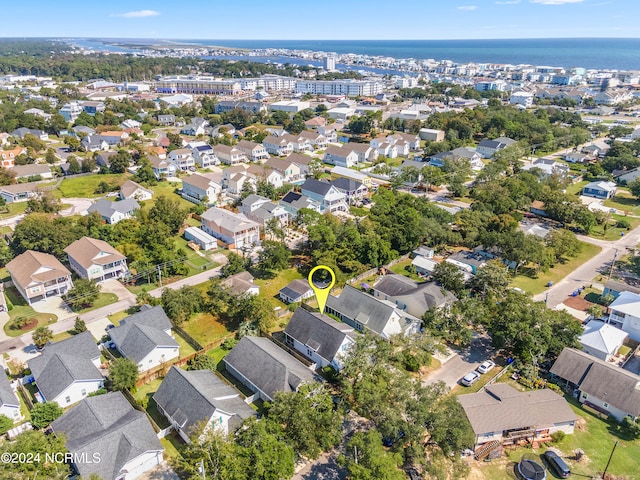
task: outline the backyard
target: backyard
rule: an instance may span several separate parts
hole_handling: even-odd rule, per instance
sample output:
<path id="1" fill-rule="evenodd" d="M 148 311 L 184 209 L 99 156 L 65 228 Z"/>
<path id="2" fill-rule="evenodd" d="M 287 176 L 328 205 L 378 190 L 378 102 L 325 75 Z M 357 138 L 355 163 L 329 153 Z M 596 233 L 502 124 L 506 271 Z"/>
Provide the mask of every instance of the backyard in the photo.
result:
<path id="1" fill-rule="evenodd" d="M 279 290 L 289 284 L 292 280 L 303 278 L 299 271 L 294 267 L 282 271 L 275 277 L 271 279 L 256 279 L 254 282 L 260 286 L 260 295 L 269 299 L 273 304 L 276 307 L 286 308 L 286 305 L 278 297 Z"/>
<path id="2" fill-rule="evenodd" d="M 203 346 L 213 343 L 229 335 L 230 332 L 225 325 L 220 322 L 217 317 L 207 313 L 199 313 L 186 322 L 181 326 L 187 333 Z"/>

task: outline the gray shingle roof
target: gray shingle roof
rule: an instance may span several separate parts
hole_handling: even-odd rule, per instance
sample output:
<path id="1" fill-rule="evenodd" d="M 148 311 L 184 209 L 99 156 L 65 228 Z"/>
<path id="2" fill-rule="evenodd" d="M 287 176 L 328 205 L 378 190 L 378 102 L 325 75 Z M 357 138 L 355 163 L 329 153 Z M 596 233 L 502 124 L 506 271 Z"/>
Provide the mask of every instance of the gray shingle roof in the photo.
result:
<path id="1" fill-rule="evenodd" d="M 347 337 L 352 337 L 354 330 L 350 327 L 318 313 L 312 313 L 302 308 L 298 308 L 285 328 L 285 333 L 291 337 L 312 349 L 321 357 L 331 362 L 338 353 L 342 344 Z"/>
<path id="2" fill-rule="evenodd" d="M 577 421 L 577 416 L 563 397 L 548 389 L 536 390 L 528 392 L 520 392 L 506 384 L 492 384 L 476 394 L 458 395 L 458 400 L 462 406 L 476 435 L 492 432 L 516 429 L 544 427 L 566 422 Z"/>
<path id="3" fill-rule="evenodd" d="M 565 348 L 559 356 L 550 371 L 559 377 L 577 386 L 582 392 L 606 402 L 618 409 L 635 416 L 640 416 L 640 376 L 575 349 Z"/>
<path id="4" fill-rule="evenodd" d="M 389 302 L 380 300 L 364 292 L 358 290 L 348 285 L 346 285 L 339 297 L 329 295 L 327 303 L 328 307 L 348 318 L 355 320 L 370 330 L 381 335 L 391 318 L 395 310 L 395 306 Z"/>
<path id="5" fill-rule="evenodd" d="M 12 388 L 8 378 L 4 374 L 0 374 L 0 406 L 6 405 L 9 406 L 20 406 L 20 402 L 18 398 Z"/>
<path id="6" fill-rule="evenodd" d="M 311 288 L 308 281 L 300 279 L 295 279 L 282 289 L 278 292 L 290 298 L 296 298 L 304 295 L 309 292 Z"/>
<path id="7" fill-rule="evenodd" d="M 171 328 L 171 323 L 161 306 L 156 306 L 152 308 L 145 309 L 122 320 L 119 326 L 110 330 L 110 334 L 111 338 L 117 346 L 119 351 L 137 363 L 144 359 L 149 353 L 159 346 L 179 347 L 178 342 L 164 331 Z"/>
<path id="8" fill-rule="evenodd" d="M 242 213 L 236 213 L 220 208 L 212 207 L 201 215 L 201 219 L 214 223 L 220 227 L 232 232 L 239 232 L 259 227 L 257 223 L 250 220 Z"/>
<path id="9" fill-rule="evenodd" d="M 90 332 L 87 331 L 56 343 L 47 345 L 43 353 L 27 362 L 38 388 L 46 400 L 51 401 L 60 394 L 70 385 L 76 381 L 89 380 L 100 380 L 104 377 L 95 365 L 92 360 L 100 357 L 100 352 L 93 337 Z"/>
<path id="10" fill-rule="evenodd" d="M 345 192 L 350 191 L 348 192 L 356 191 L 361 188 L 363 184 L 355 180 L 343 177 L 340 177 L 331 181 L 331 185 L 335 186 L 339 190 Z"/>
<path id="11" fill-rule="evenodd" d="M 302 383 L 315 381 L 314 375 L 310 369 L 283 350 L 270 340 L 266 338 L 245 336 L 240 341 L 229 353 L 223 361 L 241 374 L 260 390 L 268 397 L 272 399 L 276 392 L 294 392 Z"/>
<path id="12" fill-rule="evenodd" d="M 91 460 L 94 454 L 100 454 L 100 461 L 95 463 L 85 463 L 79 462 L 75 464 L 81 476 L 88 479 L 91 474 L 96 474 L 101 478 L 108 480 L 117 478 L 122 468 L 130 461 L 148 451 L 163 452 L 163 448 L 146 416 L 143 412 L 134 409 L 120 392 L 112 393 L 86 398 L 51 424 L 52 431 L 65 433 L 67 449 L 78 457 L 84 455 Z"/>
<path id="13" fill-rule="evenodd" d="M 254 416 L 258 413 L 244 402 L 235 388 L 226 384 L 215 374 L 209 370 L 186 371 L 173 366 L 166 375 L 157 391 L 153 397 L 159 406 L 176 421 L 181 424 L 181 430 L 188 434 L 202 422 L 208 421 L 217 409 L 237 418 L 230 423 L 239 423 L 244 419 Z"/>
<path id="14" fill-rule="evenodd" d="M 141 207 L 135 199 L 131 198 L 113 202 L 104 198 L 98 200 L 88 208 L 88 212 L 91 213 L 96 210 L 101 216 L 111 218 L 115 212 L 125 213 L 137 210 Z"/>
<path id="15" fill-rule="evenodd" d="M 434 282 L 415 282 L 408 278 L 401 275 L 391 274 L 386 275 L 374 285 L 374 289 L 390 297 L 394 300 L 405 300 L 411 297 L 417 305 L 423 311 L 417 315 L 421 316 L 424 312 L 430 308 L 439 307 L 445 304 L 454 302 L 456 298 L 452 293 L 443 289 Z M 409 312 L 415 315 L 417 313 Z"/>
<path id="16" fill-rule="evenodd" d="M 301 191 L 308 191 L 320 195 L 324 197 L 330 190 L 332 185 L 328 182 L 324 182 L 311 178 L 307 178 L 301 186 Z"/>

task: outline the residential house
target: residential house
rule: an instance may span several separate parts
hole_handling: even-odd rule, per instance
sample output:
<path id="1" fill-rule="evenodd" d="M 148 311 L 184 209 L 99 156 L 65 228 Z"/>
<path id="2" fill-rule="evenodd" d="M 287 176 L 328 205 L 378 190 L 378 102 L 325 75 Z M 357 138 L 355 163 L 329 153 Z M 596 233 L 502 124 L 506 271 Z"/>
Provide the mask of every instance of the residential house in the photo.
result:
<path id="1" fill-rule="evenodd" d="M 300 166 L 287 159 L 281 159 L 273 157 L 267 160 L 264 164 L 264 166 L 278 172 L 282 175 L 284 183 L 295 183 L 304 180 L 304 176 L 302 175 Z"/>
<path id="2" fill-rule="evenodd" d="M 353 327 L 357 331 L 362 332 L 366 329 L 386 339 L 397 334 L 411 335 L 419 331 L 421 320 L 403 311 L 390 301 L 382 300 L 347 284 L 338 297 L 329 294 L 325 312 L 335 315 L 342 321 Z"/>
<path id="3" fill-rule="evenodd" d="M 21 127 L 11 132 L 11 135 L 20 139 L 23 140 L 26 135 L 31 135 L 37 138 L 37 139 L 45 141 L 48 140 L 48 134 L 41 130 L 37 129 L 33 129 Z"/>
<path id="4" fill-rule="evenodd" d="M 564 155 L 564 160 L 570 163 L 585 163 L 589 161 L 591 157 L 588 155 L 584 153 L 578 152 L 571 152 Z"/>
<path id="5" fill-rule="evenodd" d="M 339 177 L 330 182 L 338 191 L 344 194 L 349 205 L 354 205 L 363 199 L 368 193 L 367 187 L 355 180 L 343 177 Z"/>
<path id="6" fill-rule="evenodd" d="M 200 248 L 205 251 L 217 248 L 217 240 L 197 227 L 189 227 L 184 230 L 184 236 L 187 241 L 195 243 Z"/>
<path id="7" fill-rule="evenodd" d="M 52 296 L 61 296 L 73 287 L 71 272 L 52 255 L 31 250 L 27 250 L 10 261 L 6 266 L 14 285 L 29 305 Z"/>
<path id="8" fill-rule="evenodd" d="M 230 137 L 235 137 L 238 133 L 234 125 L 229 123 L 227 124 L 219 125 L 211 129 L 210 134 L 211 138 L 222 138 L 226 135 Z"/>
<path id="9" fill-rule="evenodd" d="M 420 150 L 420 138 L 418 135 L 406 133 L 402 133 L 398 132 L 387 137 L 387 141 L 395 145 L 408 145 L 409 151 L 416 151 Z M 403 151 L 405 151 L 403 146 Z"/>
<path id="10" fill-rule="evenodd" d="M 476 149 L 477 152 L 484 158 L 492 158 L 496 152 L 505 148 L 517 142 L 516 141 L 506 137 L 499 137 L 492 140 L 488 139 L 484 139 L 480 141 Z"/>
<path id="11" fill-rule="evenodd" d="M 109 168 L 111 163 L 111 158 L 116 155 L 116 152 L 105 152 L 98 154 L 96 157 L 96 163 L 98 167 L 102 167 Z"/>
<path id="12" fill-rule="evenodd" d="M 321 211 L 321 204 L 305 195 L 304 195 L 291 191 L 286 194 L 278 203 L 288 212 L 291 217 L 295 217 L 300 209 L 308 209 L 319 212 Z"/>
<path id="13" fill-rule="evenodd" d="M 176 120 L 175 115 L 170 114 L 167 114 L 163 115 L 158 115 L 157 120 L 159 124 L 165 126 L 169 126 L 174 125 Z"/>
<path id="14" fill-rule="evenodd" d="M 111 146 L 124 144 L 129 137 L 129 133 L 122 131 L 106 131 L 100 133 L 100 136 Z"/>
<path id="15" fill-rule="evenodd" d="M 237 390 L 220 379 L 216 374 L 209 370 L 185 370 L 172 366 L 167 373 L 158 389 L 153 395 L 159 412 L 164 415 L 175 430 L 185 442 L 190 443 L 194 434 L 207 431 L 212 428 L 221 432 L 225 435 L 233 432 L 245 419 L 257 416 L 257 412 L 250 407 L 241 397 Z"/>
<path id="16" fill-rule="evenodd" d="M 355 342 L 355 333 L 353 329 L 345 324 L 340 323 L 325 315 L 314 312 L 310 312 L 302 308 L 297 308 L 284 331 L 285 344 L 299 352 L 315 364 L 317 369 L 329 366 L 339 371 L 343 365 L 343 360 L 349 349 Z"/>
<path id="17" fill-rule="evenodd" d="M 536 200 L 531 203 L 530 208 L 530 212 L 535 215 L 546 217 L 548 216 L 546 211 L 545 208 L 545 203 L 541 201 L 537 200 Z"/>
<path id="18" fill-rule="evenodd" d="M 163 462 L 163 448 L 144 411 L 134 409 L 121 392 L 113 392 L 84 399 L 80 404 L 66 412 L 51 424 L 51 431 L 64 434 L 65 444 L 72 457 L 74 467 L 83 478 L 95 477 L 107 480 L 134 480 Z"/>
<path id="19" fill-rule="evenodd" d="M 309 131 L 305 130 L 300 133 L 299 137 L 308 141 L 312 147 L 312 150 L 317 150 L 326 148 L 328 144 L 327 138 L 323 135 L 316 131 Z"/>
<path id="20" fill-rule="evenodd" d="M 130 199 L 134 199 L 137 201 L 144 201 L 149 200 L 154 196 L 154 192 L 131 180 L 127 180 L 121 185 L 119 193 L 119 197 L 121 200 Z"/>
<path id="21" fill-rule="evenodd" d="M 4 199 L 6 203 L 14 203 L 26 201 L 32 198 L 36 198 L 40 195 L 39 184 L 38 182 L 29 182 L 27 183 L 22 183 L 0 186 L 0 196 Z"/>
<path id="22" fill-rule="evenodd" d="M 195 169 L 195 160 L 191 150 L 187 148 L 172 150 L 168 155 L 167 160 L 175 165 L 177 170 L 185 171 Z"/>
<path id="23" fill-rule="evenodd" d="M 264 138 L 262 143 L 264 147 L 269 154 L 280 156 L 286 156 L 294 152 L 294 145 L 287 135 L 283 135 L 282 137 L 268 136 Z"/>
<path id="24" fill-rule="evenodd" d="M 84 137 L 81 141 L 81 145 L 87 152 L 91 152 L 106 151 L 110 149 L 110 145 L 102 136 L 98 135 L 91 135 Z"/>
<path id="25" fill-rule="evenodd" d="M 21 403 L 11 383 L 5 374 L 0 375 L 0 415 L 4 415 L 15 423 L 20 421 L 24 418 L 21 412 Z"/>
<path id="26" fill-rule="evenodd" d="M 48 122 L 52 116 L 52 115 L 47 113 L 41 109 L 35 108 L 31 108 L 26 110 L 22 113 L 33 115 L 41 118 Z"/>
<path id="27" fill-rule="evenodd" d="M 85 236 L 67 246 L 64 250 L 67 256 L 71 269 L 77 273 L 79 277 L 92 280 L 101 281 L 113 278 L 123 278 L 129 274 L 126 260 L 126 256 L 119 252 L 105 241 Z"/>
<path id="28" fill-rule="evenodd" d="M 624 185 L 629 183 L 640 177 L 640 166 L 632 169 L 626 170 L 627 169 L 621 170 L 614 170 L 612 173 L 614 179 L 619 183 Z"/>
<path id="29" fill-rule="evenodd" d="M 326 126 L 327 122 L 327 121 L 324 117 L 320 116 L 317 116 L 305 121 L 305 127 L 311 129 L 316 130 L 320 127 L 322 127 Z"/>
<path id="30" fill-rule="evenodd" d="M 377 298 L 395 303 L 399 309 L 403 310 L 416 317 L 421 318 L 427 310 L 438 309 L 452 305 L 457 299 L 452 293 L 445 290 L 434 282 L 416 282 L 404 276 L 395 274 L 387 274 L 374 284 L 372 291 L 373 295 Z"/>
<path id="31" fill-rule="evenodd" d="M 429 158 L 429 164 L 440 168 L 444 167 L 446 159 L 450 159 L 454 161 L 458 161 L 464 159 L 468 160 L 472 169 L 482 169 L 484 166 L 481 155 L 474 149 L 467 147 L 460 147 L 453 150 L 439 153 L 430 157 Z"/>
<path id="32" fill-rule="evenodd" d="M 608 322 L 628 333 L 630 338 L 635 341 L 640 342 L 640 294 L 624 291 L 608 306 L 610 312 Z"/>
<path id="33" fill-rule="evenodd" d="M 492 443 L 496 447 L 503 445 L 517 445 L 521 442 L 550 441 L 553 433 L 561 431 L 566 434 L 573 434 L 578 417 L 563 397 L 549 389 L 544 389 L 522 392 L 505 383 L 494 383 L 475 393 L 456 396 L 473 429 L 476 447 Z"/>
<path id="34" fill-rule="evenodd" d="M 241 249 L 255 245 L 260 243 L 260 225 L 250 220 L 243 214 L 237 214 L 227 210 L 215 207 L 212 207 L 201 215 L 202 223 L 202 229 L 206 232 L 227 244 L 228 248 L 234 249 Z"/>
<path id="35" fill-rule="evenodd" d="M 316 129 L 318 133 L 326 137 L 328 143 L 334 143 L 338 141 L 338 136 L 336 127 L 333 123 L 332 125 L 323 126 Z"/>
<path id="36" fill-rule="evenodd" d="M 238 212 L 243 214 L 249 219 L 265 227 L 271 220 L 276 219 L 279 225 L 284 226 L 288 224 L 289 218 L 289 214 L 283 206 L 273 202 L 267 198 L 254 194 L 249 194 L 242 202 Z"/>
<path id="37" fill-rule="evenodd" d="M 423 276 L 428 276 L 432 274 L 438 264 L 435 260 L 421 256 L 416 256 L 412 261 L 411 265 L 415 269 L 417 274 Z"/>
<path id="38" fill-rule="evenodd" d="M 302 384 L 315 382 L 317 378 L 312 371 L 302 363 L 279 347 L 268 338 L 260 337 L 245 336 L 238 343 L 223 359 L 228 372 L 255 393 L 257 397 L 265 401 L 273 401 L 276 392 L 296 392 Z"/>
<path id="39" fill-rule="evenodd" d="M 213 173 L 197 174 L 197 173 L 183 178 L 182 182 L 181 197 L 194 203 L 198 204 L 202 203 L 208 205 L 216 203 L 219 196 L 222 192 L 222 173 Z"/>
<path id="40" fill-rule="evenodd" d="M 78 125 L 80 126 L 73 126 L 71 130 L 78 136 L 90 136 L 95 134 L 96 132 L 95 130 L 89 127 L 82 125 Z"/>
<path id="41" fill-rule="evenodd" d="M 479 253 L 461 250 L 448 257 L 445 261 L 457 266 L 461 271 L 476 275 L 479 268 L 486 266 L 487 257 Z"/>
<path id="42" fill-rule="evenodd" d="M 350 150 L 355 153 L 358 157 L 357 163 L 369 162 L 373 162 L 378 159 L 379 154 L 378 150 L 377 150 L 368 144 L 362 143 L 350 142 L 342 147 L 343 149 Z"/>
<path id="43" fill-rule="evenodd" d="M 301 194 L 314 200 L 320 204 L 321 213 L 334 213 L 338 211 L 348 212 L 347 198 L 345 194 L 341 192 L 334 186 L 329 183 L 320 181 L 309 177 L 301 186 Z"/>
<path id="44" fill-rule="evenodd" d="M 149 160 L 153 171 L 157 179 L 175 176 L 176 172 L 176 166 L 168 160 L 155 156 L 149 156 Z"/>
<path id="45" fill-rule="evenodd" d="M 217 158 L 223 163 L 230 165 L 236 165 L 247 160 L 246 154 L 238 148 L 220 144 L 214 146 L 214 152 Z"/>
<path id="46" fill-rule="evenodd" d="M 9 168 L 14 167 L 16 158 L 21 155 L 26 154 L 27 150 L 24 148 L 19 146 L 15 146 L 12 150 L 0 150 L 0 156 L 1 164 L 3 168 Z"/>
<path id="47" fill-rule="evenodd" d="M 206 168 L 212 166 L 218 165 L 220 162 L 218 159 L 212 146 L 205 142 L 198 141 L 196 142 L 190 142 L 187 146 L 191 151 L 196 164 L 202 168 Z"/>
<path id="48" fill-rule="evenodd" d="M 249 189 L 255 190 L 256 186 L 256 177 L 247 173 L 245 169 L 245 171 L 233 174 L 228 178 L 227 183 L 227 193 L 231 195 L 239 195 L 244 191 L 246 184 L 251 188 Z"/>
<path id="49" fill-rule="evenodd" d="M 230 276 L 222 280 L 222 285 L 227 288 L 228 288 L 232 295 L 238 296 L 243 295 L 257 295 L 260 293 L 258 285 L 254 283 L 254 277 L 247 271 L 243 271 Z"/>
<path id="50" fill-rule="evenodd" d="M 614 280 L 608 280 L 604 285 L 604 290 L 602 295 L 612 295 L 616 299 L 621 293 L 626 291 L 631 292 L 636 294 L 640 294 L 640 287 L 636 287 L 628 284 L 627 283 Z"/>
<path id="51" fill-rule="evenodd" d="M 180 133 L 183 134 L 192 136 L 205 135 L 207 132 L 207 127 L 209 126 L 209 122 L 203 118 L 199 117 L 195 117 L 191 119 L 190 123 L 186 125 L 181 128 Z"/>
<path id="52" fill-rule="evenodd" d="M 323 161 L 333 165 L 349 168 L 358 164 L 359 157 L 357 152 L 354 151 L 343 146 L 329 145 L 326 149 L 324 154 Z"/>
<path id="53" fill-rule="evenodd" d="M 272 185 L 277 189 L 284 185 L 284 178 L 282 174 L 278 171 L 270 168 L 265 165 L 250 165 L 246 170 L 246 174 L 254 178 L 256 182 L 266 182 Z"/>
<path id="54" fill-rule="evenodd" d="M 246 140 L 241 140 L 235 147 L 242 152 L 243 152 L 248 161 L 261 162 L 270 158 L 269 153 L 263 145 L 250 141 Z"/>
<path id="55" fill-rule="evenodd" d="M 584 331 L 578 340 L 582 347 L 583 351 L 601 360 L 608 361 L 617 354 L 618 351 L 628 336 L 627 333 L 616 327 L 599 320 L 591 320 L 585 327 Z"/>
<path id="56" fill-rule="evenodd" d="M 607 181 L 593 181 L 584 186 L 582 191 L 582 195 L 589 196 L 601 199 L 607 199 L 615 196 L 617 188 L 615 182 Z"/>
<path id="57" fill-rule="evenodd" d="M 281 138 L 283 138 L 291 143 L 293 148 L 293 152 L 299 153 L 310 152 L 314 150 L 314 146 L 312 145 L 310 140 L 305 136 L 300 134 L 296 135 L 290 134 L 286 134 Z M 288 152 L 287 155 L 292 152 Z"/>
<path id="58" fill-rule="evenodd" d="M 419 131 L 419 137 L 423 140 L 434 142 L 440 142 L 444 141 L 445 136 L 445 132 L 441 130 L 433 129 L 421 128 Z"/>
<path id="59" fill-rule="evenodd" d="M 53 178 L 53 174 L 49 165 L 47 164 L 28 164 L 24 165 L 17 165 L 11 169 L 16 174 L 15 179 L 29 179 L 34 177 L 38 177 L 41 179 L 49 179 Z"/>
<path id="60" fill-rule="evenodd" d="M 90 331 L 86 331 L 58 342 L 47 344 L 42 354 L 30 359 L 27 363 L 39 392 L 39 399 L 43 402 L 56 402 L 60 406 L 64 408 L 80 401 L 91 393 L 103 388 L 104 378 L 99 369 L 101 353 Z"/>
<path id="61" fill-rule="evenodd" d="M 296 279 L 293 280 L 279 291 L 279 298 L 284 302 L 288 304 L 296 303 L 300 303 L 309 298 L 313 297 L 314 292 L 306 279 Z"/>
<path id="62" fill-rule="evenodd" d="M 136 211 L 140 209 L 140 206 L 137 201 L 131 198 L 119 201 L 113 202 L 105 198 L 100 198 L 87 209 L 88 213 L 98 212 L 104 221 L 109 224 L 115 224 L 122 220 L 128 219 L 133 217 Z"/>
<path id="63" fill-rule="evenodd" d="M 172 324 L 161 306 L 150 307 L 146 305 L 138 312 L 123 319 L 118 326 L 109 331 L 112 342 L 117 350 L 125 357 L 137 364 L 140 373 L 167 363 L 179 357 L 179 345 L 171 333 Z"/>
<path id="64" fill-rule="evenodd" d="M 599 411 L 606 412 L 620 422 L 627 416 L 635 420 L 640 417 L 640 376 L 619 367 L 609 362 L 597 358 L 579 350 L 571 348 L 565 348 L 558 357 L 550 370 L 553 375 L 563 380 L 568 388 L 573 389 L 574 395 L 581 404 L 587 405 Z"/>
<path id="65" fill-rule="evenodd" d="M 335 166 L 330 170 L 332 176 L 341 177 L 354 180 L 361 183 L 370 190 L 372 187 L 372 179 L 368 174 L 364 173 L 344 167 L 339 166 Z"/>
<path id="66" fill-rule="evenodd" d="M 301 179 L 313 173 L 313 162 L 319 162 L 318 160 L 310 156 L 296 153 L 293 153 L 284 159 L 290 162 L 297 166 L 300 170 Z"/>

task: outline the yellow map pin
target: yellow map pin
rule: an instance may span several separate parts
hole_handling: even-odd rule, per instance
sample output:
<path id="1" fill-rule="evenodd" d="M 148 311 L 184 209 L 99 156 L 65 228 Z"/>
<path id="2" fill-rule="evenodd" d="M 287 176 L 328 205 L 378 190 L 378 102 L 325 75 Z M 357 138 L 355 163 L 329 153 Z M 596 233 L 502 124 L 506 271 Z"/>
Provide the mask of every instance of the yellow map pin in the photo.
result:
<path id="1" fill-rule="evenodd" d="M 318 265 L 311 270 L 308 276 L 308 281 L 310 286 L 313 290 L 315 294 L 316 298 L 318 302 L 318 307 L 321 314 L 323 314 L 328 298 L 330 292 L 335 283 L 336 278 L 334 273 L 332 269 L 326 266 L 322 265 Z M 317 287 L 313 282 L 313 274 L 319 270 L 325 270 L 329 272 L 331 276 L 331 281 L 326 287 L 322 288 Z"/>

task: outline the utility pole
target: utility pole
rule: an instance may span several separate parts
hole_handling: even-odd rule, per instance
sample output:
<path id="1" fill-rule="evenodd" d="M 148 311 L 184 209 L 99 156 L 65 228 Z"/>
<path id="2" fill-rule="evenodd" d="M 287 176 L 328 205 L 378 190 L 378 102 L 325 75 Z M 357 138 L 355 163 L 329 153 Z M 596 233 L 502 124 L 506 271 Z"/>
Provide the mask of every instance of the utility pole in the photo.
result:
<path id="1" fill-rule="evenodd" d="M 162 287 L 161 270 L 160 265 L 158 265 L 157 268 L 158 272 L 158 276 L 159 286 Z"/>
<path id="2" fill-rule="evenodd" d="M 616 448 L 617 447 L 619 442 L 617 440 L 614 445 L 612 450 L 605 468 L 603 472 L 602 477 L 604 480 L 606 477 L 606 473 L 608 469 L 614 453 Z"/>
<path id="3" fill-rule="evenodd" d="M 618 249 L 616 248 L 615 247 L 614 257 L 611 266 L 608 278 L 609 281 L 611 279 L 614 268 L 618 253 Z"/>

